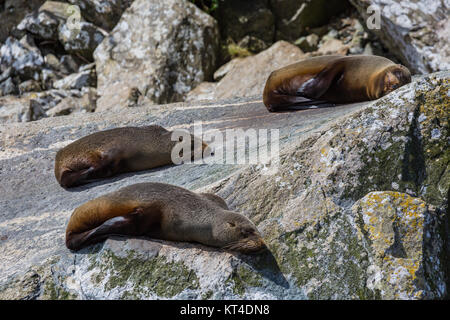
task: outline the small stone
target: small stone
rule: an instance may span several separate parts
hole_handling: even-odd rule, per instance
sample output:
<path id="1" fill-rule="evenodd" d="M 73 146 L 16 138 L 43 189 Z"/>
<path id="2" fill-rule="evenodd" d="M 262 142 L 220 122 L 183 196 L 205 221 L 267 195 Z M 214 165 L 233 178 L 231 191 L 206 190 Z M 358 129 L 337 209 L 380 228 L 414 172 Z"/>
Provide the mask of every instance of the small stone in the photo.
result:
<path id="1" fill-rule="evenodd" d="M 26 92 L 38 92 L 42 91 L 42 88 L 40 82 L 35 80 L 28 80 L 24 82 L 23 82 L 18 86 L 19 92 L 21 95 Z"/>
<path id="2" fill-rule="evenodd" d="M 4 96 L 14 94 L 18 93 L 17 92 L 17 88 L 14 83 L 12 79 L 13 78 L 9 78 L 4 81 L 0 83 L 0 96 Z"/>

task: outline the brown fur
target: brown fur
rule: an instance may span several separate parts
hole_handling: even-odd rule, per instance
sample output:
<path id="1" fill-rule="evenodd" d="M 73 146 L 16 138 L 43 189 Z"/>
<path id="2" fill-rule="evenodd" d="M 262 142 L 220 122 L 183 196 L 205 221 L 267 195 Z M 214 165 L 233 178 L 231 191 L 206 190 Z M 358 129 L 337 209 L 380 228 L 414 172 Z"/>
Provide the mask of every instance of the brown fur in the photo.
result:
<path id="1" fill-rule="evenodd" d="M 271 73 L 266 83 L 263 94 L 263 101 L 270 112 L 287 106 L 303 104 L 309 99 L 314 103 L 314 101 L 324 101 L 334 103 L 350 103 L 377 99 L 389 93 L 399 87 L 410 82 L 411 78 L 409 70 L 403 66 L 399 65 L 384 57 L 364 55 L 347 56 L 330 55 L 311 58 L 282 68 Z"/>
<path id="2" fill-rule="evenodd" d="M 171 141 L 171 132 L 160 126 L 153 125 L 145 127 L 125 127 L 102 131 L 86 136 L 70 144 L 57 152 L 55 160 L 55 176 L 60 185 L 67 188 L 83 184 L 95 179 L 109 177 L 121 173 L 144 170 L 162 166 L 172 164 L 171 155 L 172 149 L 177 142 Z M 207 144 L 202 143 L 204 150 Z"/>
<path id="3" fill-rule="evenodd" d="M 249 253 L 258 252 L 265 249 L 265 245 L 255 225 L 243 215 L 229 210 L 224 200 L 214 194 L 197 194 L 183 188 L 163 183 L 142 183 L 129 186 L 87 202 L 74 210 L 66 230 L 66 244 L 69 249 L 76 250 L 86 246 L 103 240 L 112 234 L 139 236 L 147 236 L 158 239 L 176 241 L 198 242 L 210 246 L 217 247 Z"/>

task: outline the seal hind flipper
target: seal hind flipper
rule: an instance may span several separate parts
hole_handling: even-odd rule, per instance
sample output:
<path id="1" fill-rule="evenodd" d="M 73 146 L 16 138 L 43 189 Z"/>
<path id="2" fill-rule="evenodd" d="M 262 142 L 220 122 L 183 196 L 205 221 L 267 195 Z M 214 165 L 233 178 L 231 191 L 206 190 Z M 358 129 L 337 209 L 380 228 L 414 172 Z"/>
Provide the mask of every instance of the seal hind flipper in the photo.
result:
<path id="1" fill-rule="evenodd" d="M 312 99 L 305 97 L 298 96 L 284 95 L 278 94 L 276 97 L 276 103 L 271 105 L 269 111 L 273 112 L 280 111 L 299 110 L 321 108 L 329 107 L 333 107 L 336 105 L 330 102 L 319 100 Z"/>
<path id="2" fill-rule="evenodd" d="M 153 210 L 155 208 L 138 208 L 125 215 L 117 216 L 107 220 L 97 227 L 80 233 L 67 232 L 66 243 L 67 248 L 75 251 L 92 244 L 100 242 L 113 235 L 132 236 L 141 236 L 154 229 L 159 223 L 159 212 Z M 154 219 L 148 219 L 149 216 L 154 216 Z"/>

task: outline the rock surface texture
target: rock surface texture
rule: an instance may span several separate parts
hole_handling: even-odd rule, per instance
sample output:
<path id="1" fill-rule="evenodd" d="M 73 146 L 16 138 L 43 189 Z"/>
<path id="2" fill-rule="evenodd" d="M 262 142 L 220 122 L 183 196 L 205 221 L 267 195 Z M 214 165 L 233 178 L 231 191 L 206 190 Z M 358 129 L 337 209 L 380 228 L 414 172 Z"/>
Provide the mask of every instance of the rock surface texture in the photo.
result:
<path id="1" fill-rule="evenodd" d="M 152 102 L 161 103 L 180 101 L 188 92 L 202 81 L 211 79 L 215 70 L 218 46 L 218 29 L 216 21 L 187 0 L 177 1 L 136 0 L 124 13 L 119 22 L 110 34 L 95 51 L 95 58 L 98 77 L 98 90 L 100 97 L 98 101 L 98 111 L 125 107 L 131 92 L 137 90 Z"/>
<path id="2" fill-rule="evenodd" d="M 222 74 L 222 79 L 216 83 L 205 83 L 188 94 L 187 101 L 201 100 L 206 99 L 219 99 L 235 97 L 247 97 L 257 95 L 262 95 L 265 83 L 271 72 L 282 67 L 300 61 L 304 56 L 303 52 L 297 47 L 285 41 L 278 41 L 268 49 L 256 55 L 240 59 L 236 59 L 232 60 L 220 69 L 226 71 L 225 75 Z"/>
<path id="3" fill-rule="evenodd" d="M 445 230 L 450 180 L 449 116 L 450 74 L 446 72 L 422 77 L 377 101 L 359 104 L 287 113 L 268 113 L 259 98 L 230 99 L 215 103 L 179 104 L 138 107 L 113 113 L 99 113 L 45 119 L 29 123 L 9 124 L 0 128 L 0 256 L 0 299 L 154 299 L 158 298 L 215 299 L 226 298 L 267 299 L 420 299 L 443 298 L 447 295 L 448 263 L 448 234 Z M 223 197 L 231 208 L 246 215 L 257 225 L 271 252 L 255 256 L 235 254 L 195 244 L 138 239 L 114 238 L 76 253 L 66 250 L 64 243 L 64 231 L 72 210 L 86 201 L 128 185 L 146 181 L 158 181 L 179 185 L 192 190 L 213 192 Z M 280 151 L 278 170 L 269 176 L 260 165 L 187 164 L 125 175 L 66 191 L 58 186 L 53 174 L 54 156 L 59 149 L 78 138 L 99 130 L 129 125 L 159 124 L 167 128 L 186 128 L 192 130 L 194 120 L 203 120 L 203 131 L 254 128 L 279 129 Z"/>
<path id="4" fill-rule="evenodd" d="M 426 73 L 450 69 L 450 46 L 449 42 L 450 36 L 450 1 L 442 0 L 395 0 L 391 1 L 377 0 L 350 0 L 357 8 L 362 17 L 366 19 L 374 14 L 373 9 L 379 10 L 381 19 L 380 28 L 375 28 L 372 30 L 383 42 L 387 47 L 401 59 L 403 63 L 416 73 Z M 370 6 L 371 10 L 367 10 Z"/>

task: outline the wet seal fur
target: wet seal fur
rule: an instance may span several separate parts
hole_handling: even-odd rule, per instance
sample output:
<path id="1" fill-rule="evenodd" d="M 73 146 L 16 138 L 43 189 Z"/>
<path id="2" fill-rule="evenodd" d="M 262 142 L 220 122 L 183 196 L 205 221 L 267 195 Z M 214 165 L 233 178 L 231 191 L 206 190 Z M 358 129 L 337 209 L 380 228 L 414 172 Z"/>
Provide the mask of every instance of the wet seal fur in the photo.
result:
<path id="1" fill-rule="evenodd" d="M 276 111 L 292 109 L 296 107 L 311 108 L 336 104 L 351 103 L 377 99 L 406 84 L 411 82 L 411 75 L 408 69 L 401 65 L 397 64 L 386 58 L 378 56 L 362 55 L 348 56 L 328 55 L 307 59 L 284 67 L 271 73 L 266 83 L 263 94 L 263 101 L 268 111 Z"/>
<path id="2" fill-rule="evenodd" d="M 145 170 L 166 165 L 173 164 L 171 157 L 171 152 L 177 141 L 171 141 L 171 132 L 157 125 L 142 127 L 123 127 L 97 132 L 75 141 L 57 152 L 55 160 L 55 176 L 60 185 L 65 188 L 75 187 L 98 179 L 109 177 L 122 173 Z M 202 142 L 202 151 L 206 148 L 206 144 Z M 192 142 L 195 137 L 191 135 Z M 191 143 L 192 149 L 195 144 Z"/>
<path id="3" fill-rule="evenodd" d="M 175 241 L 197 242 L 209 246 L 221 248 L 244 253 L 256 253 L 264 251 L 266 247 L 262 238 L 255 225 L 246 217 L 230 210 L 224 200 L 216 195 L 208 193 L 195 193 L 177 186 L 161 183 L 142 183 L 129 186 L 87 202 L 74 210 L 67 225 L 66 234 L 66 247 L 75 251 L 94 243 L 102 241 L 111 235 L 140 236 L 146 236 L 157 239 Z"/>

